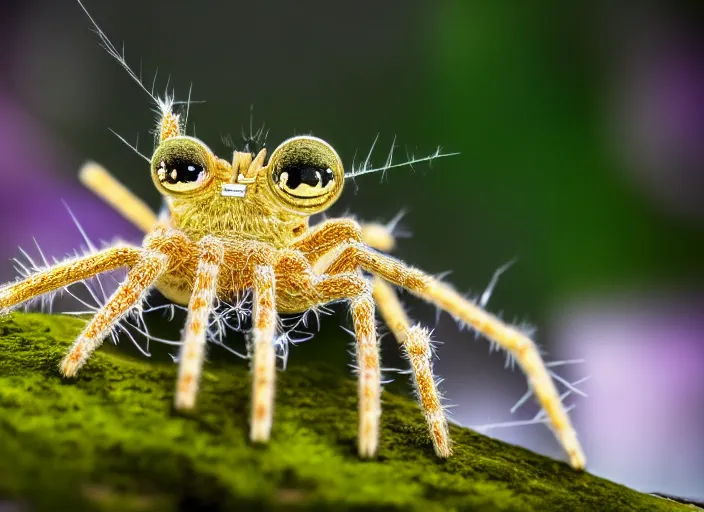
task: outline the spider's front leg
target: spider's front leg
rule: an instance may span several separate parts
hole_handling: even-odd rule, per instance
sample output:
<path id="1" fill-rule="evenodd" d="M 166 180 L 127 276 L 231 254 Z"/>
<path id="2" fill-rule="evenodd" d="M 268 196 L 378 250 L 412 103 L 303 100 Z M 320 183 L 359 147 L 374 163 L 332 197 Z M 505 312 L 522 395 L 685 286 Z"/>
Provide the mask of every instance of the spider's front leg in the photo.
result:
<path id="1" fill-rule="evenodd" d="M 360 243 L 351 243 L 337 252 L 337 259 L 326 269 L 329 274 L 348 272 L 353 269 L 361 268 L 409 291 L 419 297 L 438 306 L 464 322 L 512 354 L 521 366 L 538 401 L 548 415 L 553 431 L 567 454 L 573 467 L 580 469 L 585 467 L 586 459 L 571 422 L 561 402 L 559 394 L 534 342 L 519 330 L 506 324 L 477 305 L 463 297 L 450 286 L 394 258 L 377 252 Z"/>
<path id="2" fill-rule="evenodd" d="M 357 342 L 358 387 L 359 403 L 359 453 L 364 457 L 371 457 L 375 455 L 378 446 L 379 430 L 379 420 L 381 413 L 380 397 L 381 393 L 381 380 L 379 354 L 379 344 L 375 322 L 375 306 L 371 290 L 368 286 L 350 301 L 350 305 Z"/>
<path id="3" fill-rule="evenodd" d="M 162 274 L 166 271 L 168 263 L 168 256 L 155 251 L 149 251 L 144 253 L 140 260 L 129 271 L 126 278 L 102 308 L 93 316 L 60 363 L 60 370 L 66 377 L 73 377 L 84 364 L 93 352 L 99 347 L 114 325 L 133 307 L 142 300 L 144 296 Z"/>
<path id="4" fill-rule="evenodd" d="M 130 269 L 126 278 L 98 312 L 90 320 L 60 363 L 60 370 L 66 377 L 73 377 L 95 350 L 99 347 L 114 325 L 136 305 L 140 303 L 162 275 L 167 272 L 175 254 L 182 256 L 188 247 L 188 241 L 183 235 L 161 226 L 152 231 L 146 238 L 138 260 Z"/>
<path id="5" fill-rule="evenodd" d="M 200 253 L 192 291 L 188 307 L 188 314 L 179 356 L 179 368 L 175 399 L 175 408 L 183 410 L 194 408 L 204 359 L 207 330 L 216 299 L 218 275 L 223 262 L 224 252 L 223 244 L 215 237 L 208 236 L 199 241 Z"/>
<path id="6" fill-rule="evenodd" d="M 253 442 L 265 442 L 269 439 L 272 426 L 275 384 L 276 362 L 276 353 L 274 343 L 277 320 L 275 300 L 275 280 L 274 269 L 269 265 L 257 265 L 254 270 L 253 289 L 252 331 L 253 371 L 253 392 L 252 397 L 250 437 Z"/>
<path id="7" fill-rule="evenodd" d="M 205 354 L 207 330 L 217 297 L 218 281 L 223 265 L 228 258 L 237 260 L 233 267 L 244 269 L 252 274 L 253 304 L 253 323 L 252 336 L 253 360 L 253 400 L 251 420 L 251 440 L 262 442 L 269 440 L 272 425 L 276 361 L 274 338 L 276 327 L 275 282 L 273 266 L 267 263 L 270 256 L 253 248 L 257 262 L 250 267 L 246 262 L 253 253 L 242 247 L 226 246 L 217 237 L 207 236 L 199 242 L 200 253 L 188 309 L 188 316 L 179 358 L 179 375 L 176 388 L 175 407 L 182 410 L 192 409 L 195 405 Z"/>

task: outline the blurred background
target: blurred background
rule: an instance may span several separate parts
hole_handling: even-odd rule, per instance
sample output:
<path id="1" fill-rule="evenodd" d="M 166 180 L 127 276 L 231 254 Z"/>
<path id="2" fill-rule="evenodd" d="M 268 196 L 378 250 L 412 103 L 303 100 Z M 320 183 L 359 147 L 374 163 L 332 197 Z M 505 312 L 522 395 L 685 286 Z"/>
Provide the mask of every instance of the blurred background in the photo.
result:
<path id="1" fill-rule="evenodd" d="M 330 3 L 325 1 L 197 2 L 190 0 L 86 0 L 87 8 L 118 48 L 124 40 L 127 59 L 150 87 L 157 68 L 156 91 L 174 86 L 178 97 L 205 100 L 191 108 L 189 128 L 226 159 L 231 151 L 221 139 L 249 131 L 252 104 L 254 130 L 266 124 L 270 149 L 292 134 L 312 133 L 332 143 L 347 164 L 362 160 L 379 133 L 374 162 L 383 164 L 395 136 L 398 156 L 431 154 L 438 146 L 461 155 L 423 165 L 357 178 L 331 212 L 386 222 L 406 208 L 400 227 L 414 236 L 400 240 L 397 255 L 432 273 L 453 270 L 448 279 L 475 298 L 481 295 L 497 268 L 516 257 L 516 262 L 501 278 L 487 306 L 508 321 L 532 324 L 549 361 L 584 360 L 552 368 L 569 383 L 591 377 L 566 399 L 594 473 L 643 490 L 704 499 L 704 40 L 704 4 L 698 2 L 501 2 L 431 1 Z M 113 129 L 150 156 L 154 115 L 147 96 L 101 48 L 87 18 L 74 1 L 5 0 L 0 9 L 0 278 L 5 282 L 16 277 L 11 260 L 37 241 L 47 256 L 63 257 L 84 242 L 64 206 L 65 201 L 93 240 L 141 240 L 138 231 L 79 186 L 75 173 L 85 159 L 98 160 L 155 208 L 160 204 L 144 162 L 109 131 Z M 436 364 L 455 421 L 559 459 L 564 456 L 548 428 L 530 422 L 539 410 L 530 402 L 510 412 L 527 388 L 521 371 L 505 369 L 503 354 L 489 354 L 489 344 L 423 304 L 405 297 L 414 318 L 435 327 L 439 359 Z M 323 347 L 314 340 L 292 350 L 290 365 L 316 351 L 337 350 L 344 365 L 348 346 Z M 384 339 L 384 366 L 405 368 L 390 336 Z M 388 374 L 408 390 L 407 376 Z M 529 424 L 491 427 L 508 421 Z"/>

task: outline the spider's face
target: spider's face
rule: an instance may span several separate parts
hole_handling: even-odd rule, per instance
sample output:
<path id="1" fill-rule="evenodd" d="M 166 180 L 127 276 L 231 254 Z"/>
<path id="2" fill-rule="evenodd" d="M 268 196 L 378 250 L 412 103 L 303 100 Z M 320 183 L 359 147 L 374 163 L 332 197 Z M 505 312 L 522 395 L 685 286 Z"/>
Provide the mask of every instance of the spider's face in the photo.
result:
<path id="1" fill-rule="evenodd" d="M 266 185 L 274 200 L 287 210 L 297 213 L 309 215 L 325 210 L 337 200 L 342 191 L 344 180 L 344 170 L 341 160 L 333 148 L 323 140 L 309 136 L 300 136 L 286 140 L 274 150 L 266 167 L 262 168 L 266 181 Z"/>
<path id="2" fill-rule="evenodd" d="M 309 136 L 300 136 L 286 140 L 274 150 L 267 164 L 250 169 L 246 176 L 238 175 L 239 170 L 217 158 L 207 146 L 197 139 L 185 135 L 166 138 L 157 148 L 151 160 L 152 179 L 160 192 L 175 199 L 187 200 L 211 195 L 224 196 L 225 201 L 259 200 L 286 212 L 306 216 L 323 211 L 333 204 L 341 194 L 344 181 L 344 170 L 341 160 L 333 148 L 323 140 Z"/>

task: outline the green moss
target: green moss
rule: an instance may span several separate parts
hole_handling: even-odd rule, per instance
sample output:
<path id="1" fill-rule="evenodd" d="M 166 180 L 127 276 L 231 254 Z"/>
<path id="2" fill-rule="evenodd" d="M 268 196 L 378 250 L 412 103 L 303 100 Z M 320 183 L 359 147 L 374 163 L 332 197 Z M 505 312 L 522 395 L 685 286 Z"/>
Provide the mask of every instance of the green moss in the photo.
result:
<path id="1" fill-rule="evenodd" d="M 247 366 L 240 361 L 209 364 L 203 381 L 197 413 L 186 416 L 175 414 L 171 408 L 177 366 L 124 358 L 105 347 L 95 354 L 76 380 L 61 379 L 56 364 L 82 325 L 78 320 L 57 316 L 15 314 L 0 320 L 0 498 L 43 511 L 67 508 L 131 511 L 189 509 L 209 510 L 294 508 L 460 510 L 591 510 L 606 511 L 685 510 L 683 505 L 639 493 L 591 475 L 573 471 L 567 465 L 454 426 L 455 456 L 445 461 L 435 458 L 418 406 L 406 398 L 385 392 L 380 451 L 376 461 L 361 461 L 356 455 L 356 386 L 352 378 L 320 365 L 297 365 L 279 373 L 276 416 L 272 441 L 266 446 L 251 446 L 247 439 L 250 381 Z"/>

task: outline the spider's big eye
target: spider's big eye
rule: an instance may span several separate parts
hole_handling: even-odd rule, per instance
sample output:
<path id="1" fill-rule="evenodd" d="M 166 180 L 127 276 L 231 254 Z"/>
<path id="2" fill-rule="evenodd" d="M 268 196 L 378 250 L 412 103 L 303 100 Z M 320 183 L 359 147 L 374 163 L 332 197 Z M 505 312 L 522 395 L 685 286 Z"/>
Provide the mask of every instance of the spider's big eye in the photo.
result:
<path id="1" fill-rule="evenodd" d="M 205 176 L 205 172 L 203 166 L 188 160 L 180 159 L 173 159 L 171 160 L 161 160 L 157 173 L 160 183 L 174 189 L 187 188 L 195 184 L 202 182 Z"/>
<path id="2" fill-rule="evenodd" d="M 152 178 L 159 189 L 166 193 L 174 195 L 183 194 L 195 191 L 201 188 L 210 181 L 209 164 L 211 160 L 210 152 L 199 140 L 188 137 L 174 137 L 164 141 L 156 150 L 152 159 Z"/>
<path id="3" fill-rule="evenodd" d="M 344 171 L 339 157 L 332 147 L 320 139 L 308 136 L 302 136 L 287 140 L 274 150 L 269 161 L 269 184 L 275 195 L 284 206 L 299 213 L 312 214 L 326 209 L 340 196 L 344 179 Z"/>
<path id="4" fill-rule="evenodd" d="M 332 169 L 313 166 L 309 165 L 293 163 L 282 168 L 274 179 L 281 189 L 286 191 L 291 195 L 295 197 L 315 197 L 321 195 L 334 186 L 334 174 Z"/>

